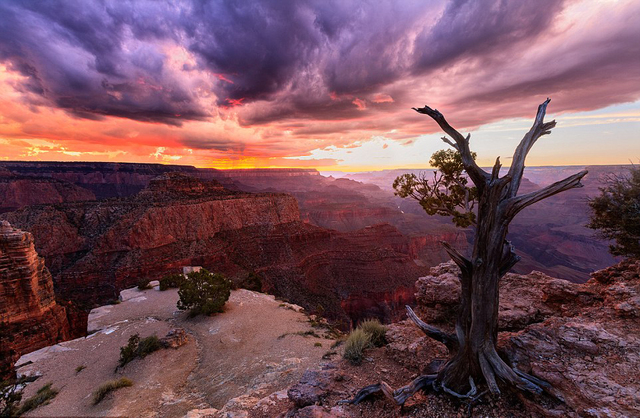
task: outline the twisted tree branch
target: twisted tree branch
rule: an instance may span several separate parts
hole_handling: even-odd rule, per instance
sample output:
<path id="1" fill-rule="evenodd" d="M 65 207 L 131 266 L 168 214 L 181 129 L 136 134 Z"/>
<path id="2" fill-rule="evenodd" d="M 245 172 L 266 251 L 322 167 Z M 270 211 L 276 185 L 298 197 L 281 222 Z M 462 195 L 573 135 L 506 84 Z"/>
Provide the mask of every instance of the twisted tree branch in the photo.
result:
<path id="1" fill-rule="evenodd" d="M 440 241 L 441 245 L 445 248 L 445 250 L 449 256 L 456 264 L 460 268 L 462 273 L 461 278 L 463 279 L 470 276 L 472 271 L 472 262 L 465 257 L 446 241 Z"/>
<path id="2" fill-rule="evenodd" d="M 503 203 L 506 207 L 505 214 L 512 219 L 515 215 L 525 208 L 537 202 L 569 189 L 584 187 L 580 180 L 588 173 L 587 169 L 582 171 L 537 191 L 508 199 Z"/>
<path id="3" fill-rule="evenodd" d="M 516 196 L 520 185 L 524 169 L 525 160 L 529 152 L 539 137 L 550 133 L 552 128 L 556 126 L 555 120 L 547 123 L 544 122 L 547 106 L 551 100 L 548 97 L 546 101 L 539 105 L 534 123 L 530 130 L 523 138 L 514 152 L 511 166 L 508 173 L 509 177 L 513 179 L 509 187 L 508 196 L 512 197 Z"/>
<path id="4" fill-rule="evenodd" d="M 427 324 L 419 318 L 417 316 L 410 306 L 406 306 L 407 316 L 424 332 L 426 336 L 444 344 L 448 348 L 449 352 L 455 352 L 458 348 L 458 341 L 456 336 L 448 334 L 437 328 Z"/>
<path id="5" fill-rule="evenodd" d="M 489 178 L 489 174 L 478 166 L 472 156 L 469 146 L 470 133 L 466 138 L 449 124 L 441 113 L 437 109 L 433 109 L 425 105 L 423 108 L 411 108 L 417 112 L 430 116 L 440 127 L 443 131 L 451 137 L 455 143 L 455 145 L 450 140 L 443 138 L 445 142 L 453 146 L 460 152 L 465 170 L 478 189 L 482 189 Z"/>

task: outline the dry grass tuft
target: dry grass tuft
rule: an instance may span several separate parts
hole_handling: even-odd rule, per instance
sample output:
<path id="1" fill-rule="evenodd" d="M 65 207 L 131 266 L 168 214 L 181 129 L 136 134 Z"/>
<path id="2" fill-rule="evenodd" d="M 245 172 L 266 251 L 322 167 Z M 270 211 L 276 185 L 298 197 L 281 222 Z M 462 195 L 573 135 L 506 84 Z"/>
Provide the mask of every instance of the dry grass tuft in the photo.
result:
<path id="1" fill-rule="evenodd" d="M 109 381 L 100 386 L 93 394 L 93 405 L 97 405 L 99 403 L 110 393 L 118 389 L 125 387 L 129 387 L 133 385 L 133 381 L 125 377 L 115 380 Z"/>

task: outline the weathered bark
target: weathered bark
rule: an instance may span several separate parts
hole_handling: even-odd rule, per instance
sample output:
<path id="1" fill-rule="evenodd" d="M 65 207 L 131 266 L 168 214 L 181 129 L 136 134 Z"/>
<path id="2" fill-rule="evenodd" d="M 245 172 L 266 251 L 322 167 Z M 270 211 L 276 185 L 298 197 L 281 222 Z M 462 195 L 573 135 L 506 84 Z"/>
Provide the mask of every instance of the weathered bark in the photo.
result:
<path id="1" fill-rule="evenodd" d="M 588 172 L 583 171 L 533 193 L 517 196 L 524 171 L 526 156 L 539 137 L 549 134 L 556 122 L 543 122 L 549 100 L 539 106 L 533 126 L 524 137 L 515 151 L 510 169 L 503 177 L 499 177 L 501 165 L 498 157 L 490 175 L 474 162 L 469 146 L 469 136 L 465 137 L 452 127 L 440 112 L 427 106 L 415 110 L 432 118 L 454 140 L 442 139 L 459 151 L 466 171 L 478 190 L 478 209 L 476 229 L 472 256 L 470 260 L 447 244 L 443 245 L 452 259 L 460 268 L 461 294 L 456 327 L 456 342 L 451 336 L 424 323 L 408 307 L 408 316 L 430 337 L 445 344 L 453 355 L 439 371 L 435 379 L 431 375 L 418 378 L 411 384 L 392 393 L 390 397 L 403 404 L 409 393 L 413 394 L 417 386 L 424 390 L 424 381 L 436 390 L 442 389 L 446 392 L 464 398 L 475 399 L 476 393 L 474 382 L 485 384 L 491 393 L 498 394 L 502 384 L 535 393 L 541 393 L 549 385 L 540 379 L 515 370 L 503 361 L 496 351 L 499 296 L 499 280 L 519 260 L 506 238 L 509 224 L 516 214 L 529 205 L 563 191 L 583 186 L 580 181 Z M 382 383 L 377 389 L 386 393 L 390 390 Z"/>

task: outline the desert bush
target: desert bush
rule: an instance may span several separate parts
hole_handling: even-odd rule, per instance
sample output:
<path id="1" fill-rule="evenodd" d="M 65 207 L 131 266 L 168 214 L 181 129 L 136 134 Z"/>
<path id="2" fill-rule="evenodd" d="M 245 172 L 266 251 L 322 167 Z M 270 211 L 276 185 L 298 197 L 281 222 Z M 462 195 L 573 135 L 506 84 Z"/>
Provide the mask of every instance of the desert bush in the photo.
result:
<path id="1" fill-rule="evenodd" d="M 589 201 L 592 212 L 588 227 L 597 230 L 602 238 L 616 242 L 610 246 L 610 251 L 613 255 L 640 258 L 640 167 L 633 166 L 627 175 L 611 175 L 605 181 L 605 186 L 600 189 L 601 194 Z"/>
<path id="2" fill-rule="evenodd" d="M 77 366 L 75 370 L 76 374 L 80 373 L 80 372 L 86 368 L 86 366 L 84 365 L 79 365 L 81 366 Z"/>
<path id="3" fill-rule="evenodd" d="M 147 279 L 142 279 L 137 282 L 137 288 L 140 290 L 147 290 L 152 288 L 149 283 L 151 282 Z"/>
<path id="4" fill-rule="evenodd" d="M 0 382 L 0 417 L 12 417 L 18 415 L 18 406 L 22 398 L 22 393 L 20 389 L 23 382 L 17 381 L 4 380 Z"/>
<path id="5" fill-rule="evenodd" d="M 48 404 L 58 393 L 57 390 L 52 388 L 52 383 L 48 383 L 39 389 L 35 395 L 29 398 L 23 403 L 18 412 L 16 416 L 21 416 L 26 413 L 39 407 L 40 406 Z"/>
<path id="6" fill-rule="evenodd" d="M 357 328 L 349 334 L 344 347 L 343 358 L 358 366 L 362 361 L 364 357 L 364 350 L 372 346 L 371 341 L 371 335 L 359 328 Z"/>
<path id="7" fill-rule="evenodd" d="M 120 358 L 118 367 L 123 367 L 136 358 L 143 358 L 147 355 L 162 348 L 162 345 L 157 336 L 154 335 L 141 339 L 137 333 L 130 336 L 127 345 L 120 348 Z"/>
<path id="8" fill-rule="evenodd" d="M 116 380 L 112 380 L 105 383 L 100 386 L 93 394 L 93 404 L 96 405 L 102 401 L 108 394 L 118 389 L 125 387 L 129 387 L 133 385 L 133 381 L 125 377 Z"/>
<path id="9" fill-rule="evenodd" d="M 189 316 L 192 317 L 200 314 L 209 315 L 216 313 L 223 312 L 224 305 L 229 298 L 232 284 L 221 274 L 213 274 L 202 268 L 199 272 L 191 272 L 181 284 L 178 293 L 180 298 L 177 305 L 178 309 L 183 310 L 189 310 Z"/>
<path id="10" fill-rule="evenodd" d="M 170 288 L 179 288 L 185 277 L 181 274 L 176 273 L 172 274 L 166 276 L 159 280 L 159 290 L 164 291 Z"/>
<path id="11" fill-rule="evenodd" d="M 370 319 L 362 322 L 358 327 L 371 336 L 371 342 L 374 346 L 379 347 L 383 346 L 386 342 L 386 327 L 380 323 L 380 321 L 376 319 Z"/>

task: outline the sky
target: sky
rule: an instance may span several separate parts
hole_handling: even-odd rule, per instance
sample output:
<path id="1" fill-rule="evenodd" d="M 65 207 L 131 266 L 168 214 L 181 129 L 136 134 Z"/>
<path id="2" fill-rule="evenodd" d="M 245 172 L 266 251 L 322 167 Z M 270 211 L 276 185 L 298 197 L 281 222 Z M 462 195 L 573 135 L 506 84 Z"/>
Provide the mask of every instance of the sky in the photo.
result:
<path id="1" fill-rule="evenodd" d="M 541 138 L 529 155 L 528 166 L 553 165 L 623 164 L 640 162 L 640 1 L 634 0 L 432 0 L 347 0 L 127 1 L 69 0 L 63 1 L 1 0 L 0 13 L 0 160 L 160 162 L 220 168 L 282 167 L 313 167 L 323 171 L 356 171 L 426 167 L 431 153 L 445 147 L 436 123 L 410 109 L 427 105 L 439 109 L 460 132 L 471 133 L 471 148 L 478 153 L 479 165 L 490 166 L 499 154 L 505 167 L 518 142 L 530 127 L 538 104 L 551 97 L 547 118 L 559 122 L 552 134 Z"/>

